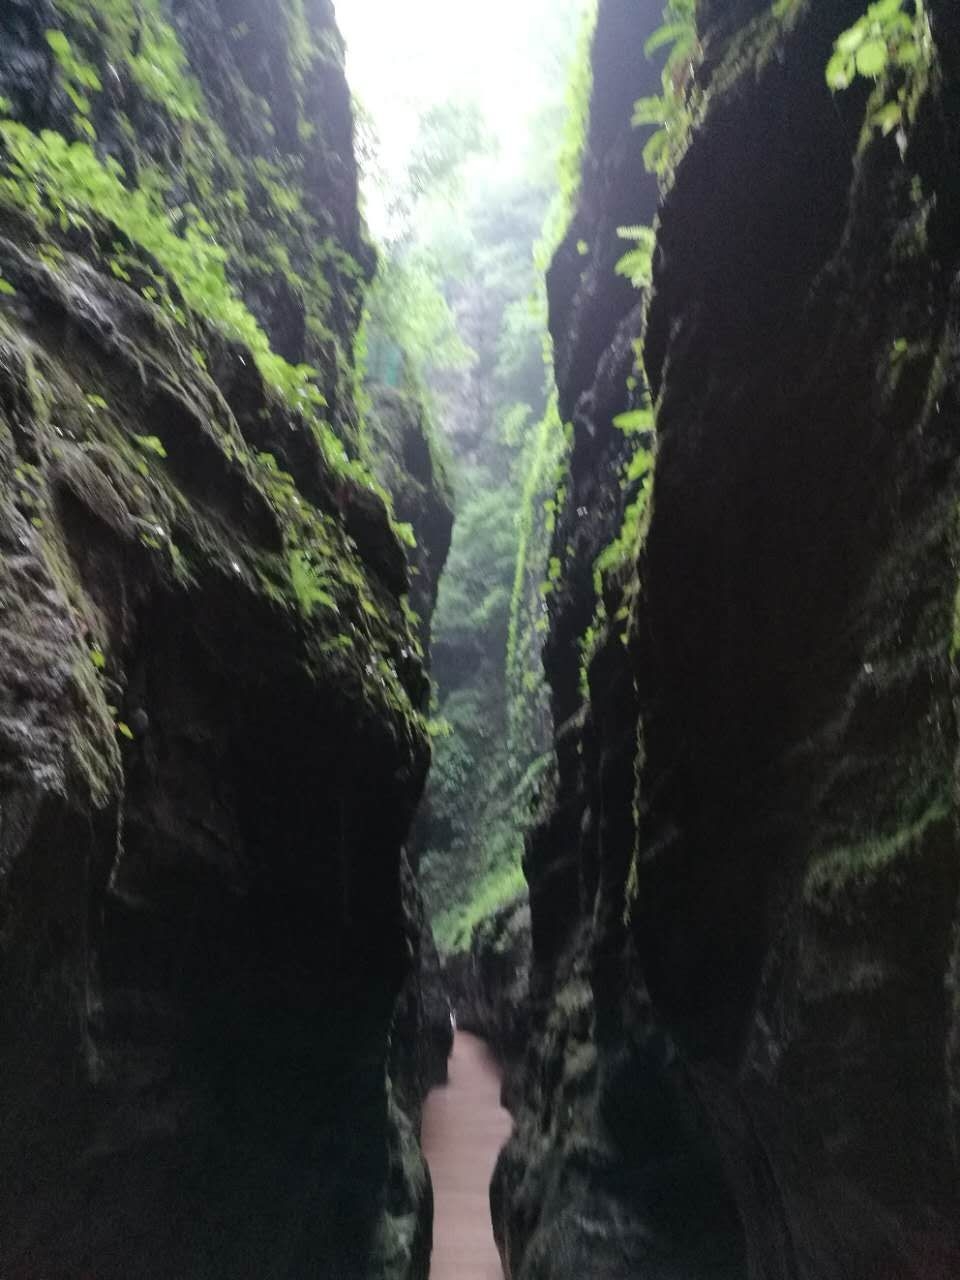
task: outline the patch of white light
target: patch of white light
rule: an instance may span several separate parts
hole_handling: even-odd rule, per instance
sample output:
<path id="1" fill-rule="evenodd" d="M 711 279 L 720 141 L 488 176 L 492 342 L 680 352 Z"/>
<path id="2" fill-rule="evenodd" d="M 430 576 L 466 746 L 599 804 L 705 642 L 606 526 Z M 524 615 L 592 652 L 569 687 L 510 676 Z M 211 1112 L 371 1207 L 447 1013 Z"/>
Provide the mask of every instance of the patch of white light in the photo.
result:
<path id="1" fill-rule="evenodd" d="M 347 73 L 353 93 L 371 119 L 379 142 L 381 187 L 365 174 L 366 213 L 376 236 L 385 234 L 386 202 L 383 192 L 400 184 L 421 114 L 432 106 L 453 100 L 478 102 L 489 131 L 499 143 L 501 173 L 522 165 L 531 122 L 545 96 L 565 80 L 568 64 L 560 49 L 569 48 L 570 36 L 590 0 L 485 0 L 480 4 L 456 0 L 336 0 L 337 20 L 347 44 Z"/>

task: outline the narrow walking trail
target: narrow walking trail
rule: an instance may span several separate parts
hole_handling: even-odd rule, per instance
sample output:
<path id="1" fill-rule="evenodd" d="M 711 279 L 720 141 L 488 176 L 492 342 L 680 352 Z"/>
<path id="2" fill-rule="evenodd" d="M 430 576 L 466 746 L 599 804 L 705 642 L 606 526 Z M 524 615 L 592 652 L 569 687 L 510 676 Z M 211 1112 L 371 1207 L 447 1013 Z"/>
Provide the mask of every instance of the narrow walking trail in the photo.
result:
<path id="1" fill-rule="evenodd" d="M 501 1072 L 488 1046 L 475 1036 L 457 1031 L 449 1067 L 449 1083 L 432 1091 L 424 1106 L 422 1143 L 431 1171 L 435 1200 L 434 1241 L 430 1280 L 502 1280 L 502 1272 L 492 1233 L 489 1206 L 489 1183 L 500 1147 L 510 1134 L 510 1116 L 499 1104 Z"/>

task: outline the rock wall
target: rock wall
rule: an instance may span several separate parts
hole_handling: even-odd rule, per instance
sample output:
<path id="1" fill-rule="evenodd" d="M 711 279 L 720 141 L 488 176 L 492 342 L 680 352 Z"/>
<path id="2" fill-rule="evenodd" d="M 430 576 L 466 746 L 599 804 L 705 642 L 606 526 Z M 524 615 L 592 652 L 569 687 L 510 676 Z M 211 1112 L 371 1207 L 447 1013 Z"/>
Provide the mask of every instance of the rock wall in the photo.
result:
<path id="1" fill-rule="evenodd" d="M 516 1074 L 523 1058 L 530 1033 L 529 1016 L 530 1011 L 529 990 L 531 947 L 529 904 L 521 897 L 509 903 L 480 922 L 474 929 L 469 950 L 448 956 L 443 964 L 443 977 L 458 1027 L 482 1037 L 491 1045 L 504 1069 L 502 1094 L 504 1105 L 512 1110 L 516 1099 Z"/>
<path id="2" fill-rule="evenodd" d="M 454 521 L 452 487 L 444 464 L 438 454 L 428 412 L 412 390 L 402 391 L 377 384 L 368 389 L 371 400 L 368 423 L 377 473 L 392 496 L 397 517 L 411 526 L 416 544 L 407 551 L 410 580 L 409 598 L 422 651 L 429 658 L 431 626 L 440 577 L 449 552 Z M 399 998 L 391 1034 L 390 1076 L 398 1101 L 419 1136 L 422 1103 L 431 1087 L 446 1082 L 448 1061 L 453 1045 L 451 1010 L 436 945 L 421 891 L 417 825 L 422 822 L 427 799 L 424 795 L 417 812 L 417 820 L 404 848 L 403 889 L 408 951 L 412 961 Z"/>
<path id="3" fill-rule="evenodd" d="M 430 1243 L 430 1184 L 411 1125 L 387 1087 L 390 1030 L 400 987 L 415 964 L 415 896 L 402 850 L 429 764 L 424 659 L 405 599 L 410 575 L 356 413 L 352 352 L 364 281 L 373 267 L 357 210 L 350 103 L 331 5 L 322 0 L 149 0 L 137 5 L 5 1 L 0 6 L 0 1072 L 0 1271 L 5 1277 L 125 1277 L 426 1277 Z"/>
<path id="4" fill-rule="evenodd" d="M 651 194 L 629 127 L 629 103 L 645 93 L 642 38 L 659 23 L 659 5 L 602 2 L 595 51 L 596 89 L 580 211 L 550 278 L 559 386 L 576 441 L 554 553 L 564 559 L 564 587 L 553 596 L 547 661 L 557 726 L 555 788 L 527 851 L 533 933 L 532 1022 L 514 1136 L 501 1156 L 491 1194 L 498 1241 L 508 1277 L 622 1276 L 790 1278 L 945 1277 L 958 1273 L 957 1020 L 956 642 L 958 101 L 960 29 L 953 5 L 931 0 L 919 22 L 920 66 L 876 93 L 905 91 L 904 124 L 887 135 L 867 125 L 869 83 L 832 96 L 823 76 L 836 37 L 863 13 L 861 2 L 701 3 L 692 135 L 660 207 L 652 291 L 638 309 L 600 263 L 613 252 L 609 226 L 653 221 Z M 597 578 L 594 563 L 635 495 L 621 484 L 621 449 L 610 419 L 638 402 L 625 378 L 645 376 L 656 406 L 655 463 L 644 516 L 626 562 Z M 582 636 L 593 622 L 586 699 L 577 688 Z M 644 365 L 632 370 L 630 343 L 641 338 Z"/>
<path id="5" fill-rule="evenodd" d="M 376 385 L 370 389 L 371 402 L 368 423 L 375 470 L 392 497 L 397 518 L 412 527 L 416 544 L 409 549 L 410 585 L 410 603 L 420 622 L 419 633 L 424 652 L 428 654 L 430 645 L 430 624 L 436 603 L 440 576 L 449 552 L 454 524 L 452 481 L 436 447 L 435 432 L 426 409 L 415 392 Z"/>

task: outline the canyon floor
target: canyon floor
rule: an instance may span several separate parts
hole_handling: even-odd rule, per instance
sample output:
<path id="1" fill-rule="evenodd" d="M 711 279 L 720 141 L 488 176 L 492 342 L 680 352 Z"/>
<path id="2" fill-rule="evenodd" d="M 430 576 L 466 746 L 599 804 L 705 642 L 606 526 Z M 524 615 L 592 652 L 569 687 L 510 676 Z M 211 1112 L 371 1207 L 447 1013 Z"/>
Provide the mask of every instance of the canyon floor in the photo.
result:
<path id="1" fill-rule="evenodd" d="M 488 1189 L 498 1151 L 510 1134 L 510 1116 L 500 1105 L 500 1071 L 492 1052 L 483 1041 L 465 1032 L 458 1032 L 449 1065 L 449 1083 L 432 1091 L 424 1107 L 423 1145 L 431 1171 L 435 1200 L 434 1243 L 430 1280 L 501 1280 L 502 1272 L 491 1230 Z"/>

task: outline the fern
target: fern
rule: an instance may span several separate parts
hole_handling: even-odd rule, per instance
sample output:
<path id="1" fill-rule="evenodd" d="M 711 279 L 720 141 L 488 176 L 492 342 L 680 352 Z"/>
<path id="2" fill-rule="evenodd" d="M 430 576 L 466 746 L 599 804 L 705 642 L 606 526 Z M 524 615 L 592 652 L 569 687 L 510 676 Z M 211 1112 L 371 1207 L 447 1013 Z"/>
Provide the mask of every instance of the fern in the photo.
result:
<path id="1" fill-rule="evenodd" d="M 653 411 L 648 408 L 631 410 L 613 417 L 613 425 L 626 435 L 632 435 L 652 430 L 654 423 Z"/>
<path id="2" fill-rule="evenodd" d="M 617 234 L 621 239 L 636 242 L 636 248 L 630 250 L 620 258 L 615 267 L 616 274 L 626 278 L 638 289 L 648 288 L 652 282 L 652 257 L 655 244 L 655 233 L 652 228 L 643 226 L 618 227 Z"/>
<path id="3" fill-rule="evenodd" d="M 320 606 L 335 613 L 339 612 L 336 600 L 323 586 L 309 553 L 300 549 L 294 549 L 289 552 L 288 561 L 291 584 L 302 614 L 306 619 L 312 615 L 316 607 Z"/>
<path id="4" fill-rule="evenodd" d="M 644 47 L 645 56 L 650 59 L 664 50 L 669 50 L 662 72 L 662 94 L 642 98 L 635 103 L 632 121 L 634 128 L 655 127 L 644 148 L 643 157 L 646 170 L 664 179 L 685 147 L 692 117 L 687 98 L 687 89 L 692 65 L 699 53 L 699 42 L 695 19 L 695 0 L 669 0 L 664 13 L 664 23 L 650 36 Z"/>
<path id="5" fill-rule="evenodd" d="M 5 176 L 0 176 L 0 194 L 35 216 L 44 226 L 56 221 L 64 230 L 71 226 L 89 228 L 93 217 L 112 223 L 149 252 L 177 283 L 188 305 L 226 334 L 248 345 L 266 382 L 296 410 L 325 403 L 313 380 L 317 371 L 305 365 L 292 366 L 271 350 L 268 338 L 226 278 L 226 251 L 208 234 L 203 223 L 187 225 L 181 234 L 174 230 L 173 215 L 164 208 L 157 193 L 144 185 L 133 189 L 124 186 L 122 168 L 109 157 L 104 163 L 87 143 L 70 143 L 61 135 L 48 129 L 37 136 L 24 125 L 2 120 L 0 136 L 9 157 Z"/>

